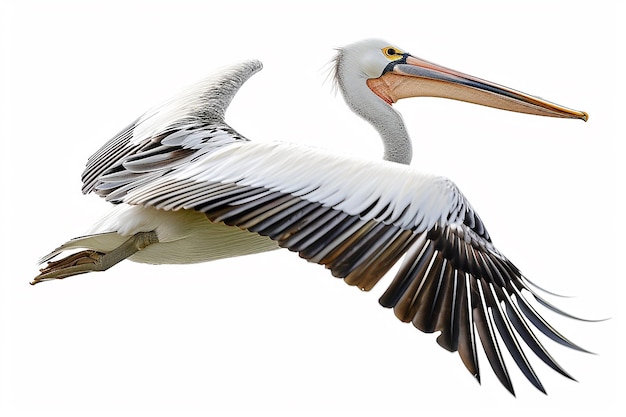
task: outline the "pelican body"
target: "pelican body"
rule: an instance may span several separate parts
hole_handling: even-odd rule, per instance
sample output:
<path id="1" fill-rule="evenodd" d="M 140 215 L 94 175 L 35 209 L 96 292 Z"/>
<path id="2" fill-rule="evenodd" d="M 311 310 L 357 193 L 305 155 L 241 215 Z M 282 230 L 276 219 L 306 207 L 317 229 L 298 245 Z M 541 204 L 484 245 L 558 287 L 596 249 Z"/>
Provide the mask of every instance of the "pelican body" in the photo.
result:
<path id="1" fill-rule="evenodd" d="M 571 378 L 551 357 L 533 332 L 537 329 L 563 345 L 582 350 L 542 319 L 525 297 L 523 291 L 555 311 L 565 314 L 544 301 L 515 265 L 496 249 L 480 217 L 453 182 L 445 178 L 421 173 L 409 167 L 413 148 L 400 114 L 391 105 L 407 97 L 428 96 L 450 98 L 521 113 L 587 120 L 587 114 L 425 61 L 380 40 L 366 40 L 340 49 L 334 62 L 335 80 L 349 107 L 372 124 L 385 144 L 383 159 L 373 161 L 294 144 L 280 142 L 254 143 L 238 133 L 223 120 L 226 109 L 239 88 L 263 66 L 256 59 L 231 66 L 196 84 L 164 104 L 145 113 L 114 137 L 89 159 L 82 177 L 84 193 L 95 193 L 114 205 L 109 215 L 98 222 L 86 236 L 71 239 L 41 260 L 48 263 L 32 283 L 107 269 L 124 259 L 146 263 L 195 263 L 286 248 L 308 260 L 326 266 L 332 274 L 361 289 L 370 290 L 392 266 L 401 260 L 399 271 L 380 299 L 382 305 L 393 309 L 397 317 L 425 332 L 440 332 L 437 342 L 447 350 L 457 351 L 470 373 L 479 378 L 476 342 L 478 334 L 492 369 L 506 388 L 514 393 L 496 333 L 531 384 L 546 392 L 521 348 L 520 339 L 551 368 Z M 59 260 L 53 259 L 69 250 L 70 254 Z"/>

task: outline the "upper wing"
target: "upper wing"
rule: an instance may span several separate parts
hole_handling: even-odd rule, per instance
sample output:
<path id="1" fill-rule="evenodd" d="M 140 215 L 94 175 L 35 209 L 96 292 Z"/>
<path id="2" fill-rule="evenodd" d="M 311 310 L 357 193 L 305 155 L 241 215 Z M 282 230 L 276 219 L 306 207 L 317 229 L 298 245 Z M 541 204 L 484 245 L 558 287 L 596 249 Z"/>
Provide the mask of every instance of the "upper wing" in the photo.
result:
<path id="1" fill-rule="evenodd" d="M 223 122 L 225 111 L 241 85 L 262 68 L 260 61 L 252 60 L 225 68 L 191 86 L 165 103 L 150 110 L 109 141 L 89 159 L 82 177 L 84 193 L 95 192 L 114 202 L 117 197 L 109 195 L 112 188 L 119 189 L 125 184 L 143 180 L 147 181 L 163 172 L 185 163 L 201 154 L 210 152 L 225 144 L 247 140 Z"/>
<path id="2" fill-rule="evenodd" d="M 125 185 L 119 200 L 129 204 L 147 205 L 166 210 L 192 209 L 204 212 L 213 222 L 222 222 L 267 236 L 306 259 L 326 266 L 334 275 L 364 290 L 369 290 L 405 254 L 404 260 L 395 278 L 380 300 L 382 305 L 393 308 L 398 318 L 426 332 L 441 331 L 437 342 L 449 351 L 457 350 L 469 371 L 478 378 L 479 373 L 476 350 L 476 329 L 491 366 L 502 383 L 513 392 L 498 340 L 498 334 L 518 366 L 535 386 L 543 392 L 543 387 L 521 348 L 519 337 L 547 364 L 565 376 L 569 376 L 549 355 L 529 326 L 528 321 L 551 338 L 572 348 L 580 349 L 560 334 L 539 316 L 521 293 L 526 289 L 537 297 L 517 268 L 495 249 L 481 220 L 455 185 L 445 178 L 418 174 L 408 167 L 383 161 L 365 161 L 289 144 L 232 143 L 148 182 L 142 181 Z"/>

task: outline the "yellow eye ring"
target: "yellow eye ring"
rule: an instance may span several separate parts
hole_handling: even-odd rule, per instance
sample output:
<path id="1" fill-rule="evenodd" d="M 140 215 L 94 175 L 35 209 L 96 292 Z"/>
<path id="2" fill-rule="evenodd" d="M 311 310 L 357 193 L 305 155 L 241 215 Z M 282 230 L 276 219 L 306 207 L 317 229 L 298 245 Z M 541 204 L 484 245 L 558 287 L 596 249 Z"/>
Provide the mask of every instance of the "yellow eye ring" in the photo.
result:
<path id="1" fill-rule="evenodd" d="M 385 56 L 386 57 L 390 60 L 395 60 L 403 57 L 404 52 L 397 48 L 392 46 L 387 46 L 389 47 L 382 48 L 382 51 Z"/>

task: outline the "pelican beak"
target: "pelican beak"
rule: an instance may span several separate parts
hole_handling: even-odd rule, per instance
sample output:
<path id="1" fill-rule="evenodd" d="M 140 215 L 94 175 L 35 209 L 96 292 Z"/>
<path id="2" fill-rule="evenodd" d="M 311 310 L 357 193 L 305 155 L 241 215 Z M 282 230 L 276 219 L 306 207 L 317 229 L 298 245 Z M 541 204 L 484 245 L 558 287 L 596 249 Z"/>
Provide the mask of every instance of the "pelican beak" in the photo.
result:
<path id="1" fill-rule="evenodd" d="M 405 54 L 402 60 L 391 66 L 379 78 L 368 80 L 368 84 L 373 91 L 390 104 L 402 98 L 424 96 L 448 98 L 516 112 L 553 117 L 581 119 L 587 121 L 589 115 L 585 112 L 573 110 L 527 94 L 487 81 Z"/>

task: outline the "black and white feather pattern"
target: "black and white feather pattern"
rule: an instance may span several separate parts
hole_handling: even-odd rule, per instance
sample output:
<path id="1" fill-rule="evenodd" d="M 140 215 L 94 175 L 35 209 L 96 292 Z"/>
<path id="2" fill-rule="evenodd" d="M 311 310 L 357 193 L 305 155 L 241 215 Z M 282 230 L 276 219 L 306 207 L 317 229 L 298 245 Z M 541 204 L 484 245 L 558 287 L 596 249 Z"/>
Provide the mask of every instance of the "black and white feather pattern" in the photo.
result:
<path id="1" fill-rule="evenodd" d="M 445 178 L 421 174 L 403 165 L 382 161 L 368 161 L 286 143 L 254 143 L 238 134 L 224 122 L 224 112 L 238 88 L 262 66 L 258 61 L 250 61 L 230 68 L 194 86 L 173 100 L 141 117 L 100 149 L 89 161 L 83 176 L 84 192 L 95 192 L 112 202 L 153 207 L 164 210 L 195 210 L 205 213 L 208 219 L 263 235 L 312 262 L 324 265 L 336 276 L 363 290 L 370 290 L 393 265 L 403 259 L 397 274 L 380 299 L 382 306 L 393 308 L 397 317 L 425 332 L 442 332 L 437 340 L 442 347 L 459 353 L 467 369 L 478 379 L 477 340 L 481 343 L 493 371 L 509 391 L 514 391 L 505 365 L 502 344 L 532 385 L 545 392 L 525 353 L 524 344 L 543 361 L 559 373 L 571 378 L 551 357 L 534 333 L 537 329 L 552 339 L 571 348 L 580 349 L 550 326 L 521 294 L 525 292 L 556 311 L 535 292 L 517 268 L 495 248 L 482 221 L 455 185 Z"/>

